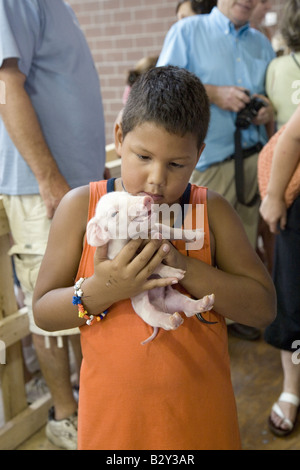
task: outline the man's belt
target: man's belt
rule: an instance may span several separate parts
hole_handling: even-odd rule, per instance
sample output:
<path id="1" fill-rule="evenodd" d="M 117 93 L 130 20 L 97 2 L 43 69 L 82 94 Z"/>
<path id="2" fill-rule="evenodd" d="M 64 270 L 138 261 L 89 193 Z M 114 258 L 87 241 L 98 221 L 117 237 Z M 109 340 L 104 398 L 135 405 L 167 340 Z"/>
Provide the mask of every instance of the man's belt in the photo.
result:
<path id="1" fill-rule="evenodd" d="M 261 143 L 258 143 L 246 149 L 242 149 L 242 153 L 243 159 L 245 159 L 257 153 L 259 153 L 263 146 Z M 221 164 L 225 162 L 228 162 L 234 160 L 235 156 L 235 154 L 230 155 L 230 156 L 219 162 L 215 162 L 210 165 L 211 166 L 216 166 Z"/>
<path id="2" fill-rule="evenodd" d="M 242 155 L 243 159 L 245 159 L 257 153 L 259 153 L 263 146 L 260 142 L 249 148 L 245 149 L 242 149 Z M 229 161 L 234 160 L 235 156 L 235 154 L 232 154 L 232 155 L 228 157 L 224 160 L 219 163 L 221 163 Z"/>
<path id="3" fill-rule="evenodd" d="M 220 164 L 234 160 L 235 162 L 235 181 L 237 198 L 240 203 L 249 207 L 253 206 L 257 203 L 259 199 L 259 195 L 257 193 L 252 200 L 248 202 L 245 201 L 243 192 L 244 190 L 244 181 L 243 160 L 257 153 L 259 153 L 263 146 L 260 142 L 251 147 L 246 149 L 242 149 L 240 141 L 240 130 L 236 128 L 235 139 L 235 152 L 234 154 L 219 162 L 216 162 L 209 166 L 219 166 Z"/>

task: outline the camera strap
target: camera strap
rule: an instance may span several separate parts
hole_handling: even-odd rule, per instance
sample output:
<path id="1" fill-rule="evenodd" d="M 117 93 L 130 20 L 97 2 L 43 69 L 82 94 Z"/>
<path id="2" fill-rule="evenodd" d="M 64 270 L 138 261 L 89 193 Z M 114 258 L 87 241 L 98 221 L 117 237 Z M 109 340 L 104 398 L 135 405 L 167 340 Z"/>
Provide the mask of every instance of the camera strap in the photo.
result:
<path id="1" fill-rule="evenodd" d="M 241 129 L 237 127 L 234 135 L 235 141 L 235 154 L 234 158 L 235 168 L 235 180 L 236 194 L 238 202 L 248 207 L 251 207 L 258 203 L 260 199 L 259 194 L 255 194 L 255 196 L 248 202 L 245 201 L 244 192 L 244 164 L 243 151 L 241 143 Z"/>

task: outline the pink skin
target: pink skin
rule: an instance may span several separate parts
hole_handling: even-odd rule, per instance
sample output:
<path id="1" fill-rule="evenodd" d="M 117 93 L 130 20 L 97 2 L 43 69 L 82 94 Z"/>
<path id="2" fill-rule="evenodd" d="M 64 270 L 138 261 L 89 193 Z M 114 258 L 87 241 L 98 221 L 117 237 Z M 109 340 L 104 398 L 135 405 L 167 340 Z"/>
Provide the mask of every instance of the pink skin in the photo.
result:
<path id="1" fill-rule="evenodd" d="M 148 223 L 152 215 L 151 206 L 155 201 L 149 195 L 133 196 L 125 192 L 112 192 L 102 197 L 98 203 L 95 215 L 89 222 L 87 228 L 87 242 L 93 246 L 99 246 L 108 243 L 108 258 L 113 259 L 130 238 L 114 238 L 116 225 L 119 221 L 121 210 L 127 208 L 128 229 L 133 222 L 138 223 L 139 228 L 146 221 L 147 233 L 140 232 L 137 234 L 143 238 L 148 238 Z M 213 309 L 214 295 L 209 295 L 199 300 L 193 300 L 170 287 L 164 288 L 157 288 L 139 294 L 131 299 L 134 310 L 145 322 L 154 328 L 153 334 L 141 344 L 145 344 L 156 337 L 159 327 L 168 330 L 175 330 L 184 322 L 178 312 L 182 311 L 188 317 Z M 184 278 L 184 271 L 176 268 L 161 264 L 156 269 L 153 274 L 165 278 L 174 278 L 175 283 Z M 158 238 L 162 237 L 160 230 L 170 228 L 156 223 L 155 230 L 151 232 L 151 236 Z M 191 231 L 188 231 L 188 238 L 190 242 Z M 199 234 L 195 230 L 195 239 Z M 182 233 L 184 238 L 185 233 L 183 229 Z"/>

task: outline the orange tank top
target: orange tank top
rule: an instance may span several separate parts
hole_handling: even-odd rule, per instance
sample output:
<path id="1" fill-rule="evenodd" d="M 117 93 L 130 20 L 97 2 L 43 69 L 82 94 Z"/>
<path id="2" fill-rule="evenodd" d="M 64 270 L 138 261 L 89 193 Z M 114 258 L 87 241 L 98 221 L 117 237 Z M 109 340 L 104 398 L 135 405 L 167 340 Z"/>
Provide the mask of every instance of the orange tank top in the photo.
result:
<path id="1" fill-rule="evenodd" d="M 204 324 L 195 317 L 186 318 L 183 313 L 184 322 L 176 331 L 166 331 L 161 328 L 153 341 L 142 346 L 140 342 L 149 337 L 153 330 L 134 312 L 129 299 L 112 304 L 105 319 L 90 326 L 81 326 L 81 337 L 83 357 L 80 380 L 78 435 L 78 448 L 84 450 L 175 450 L 240 449 L 240 439 L 235 400 L 231 382 L 226 327 L 224 318 L 213 311 L 204 314 L 206 320 L 218 322 L 214 324 Z M 211 258 L 207 210 L 206 189 L 190 185 L 189 204 L 204 204 L 204 222 L 205 240 L 203 249 L 187 253 L 211 265 Z M 77 278 L 91 276 L 93 272 L 93 257 L 95 249 L 85 243 Z M 94 214 L 95 207 L 100 197 L 107 192 L 107 180 L 90 184 L 89 220 Z M 176 241 L 174 245 L 185 253 L 183 242 Z"/>

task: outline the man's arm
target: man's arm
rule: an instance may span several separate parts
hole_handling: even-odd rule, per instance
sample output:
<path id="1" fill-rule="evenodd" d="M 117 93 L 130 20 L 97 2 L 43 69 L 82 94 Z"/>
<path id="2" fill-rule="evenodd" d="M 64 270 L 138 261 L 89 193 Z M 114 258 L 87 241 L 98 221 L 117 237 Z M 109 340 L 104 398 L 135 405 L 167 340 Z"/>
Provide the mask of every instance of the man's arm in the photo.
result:
<path id="1" fill-rule="evenodd" d="M 206 91 L 211 103 L 224 110 L 239 112 L 250 102 L 250 97 L 245 92 L 245 88 L 237 86 L 217 86 L 208 84 L 204 84 Z M 265 125 L 269 123 L 273 124 L 273 120 L 274 114 L 273 107 L 269 99 L 262 95 L 253 95 L 264 100 L 267 106 L 261 108 L 253 122 L 254 125 Z M 273 136 L 273 127 L 271 127 L 269 133 Z"/>
<path id="2" fill-rule="evenodd" d="M 19 71 L 17 59 L 5 59 L 0 70 L 0 80 L 5 81 L 6 91 L 6 104 L 0 106 L 0 114 L 9 135 L 18 150 L 35 175 L 39 185 L 40 194 L 43 199 L 47 209 L 48 218 L 52 218 L 55 210 L 64 194 L 68 192 L 70 188 L 65 179 L 61 174 L 45 140 L 36 114 L 29 97 L 24 87 L 26 76 Z"/>
<path id="3" fill-rule="evenodd" d="M 211 103 L 217 106 L 222 109 L 235 112 L 239 112 L 244 108 L 246 104 L 250 102 L 250 98 L 245 92 L 245 88 L 236 86 L 219 86 L 207 84 L 204 84 L 207 94 Z"/>

